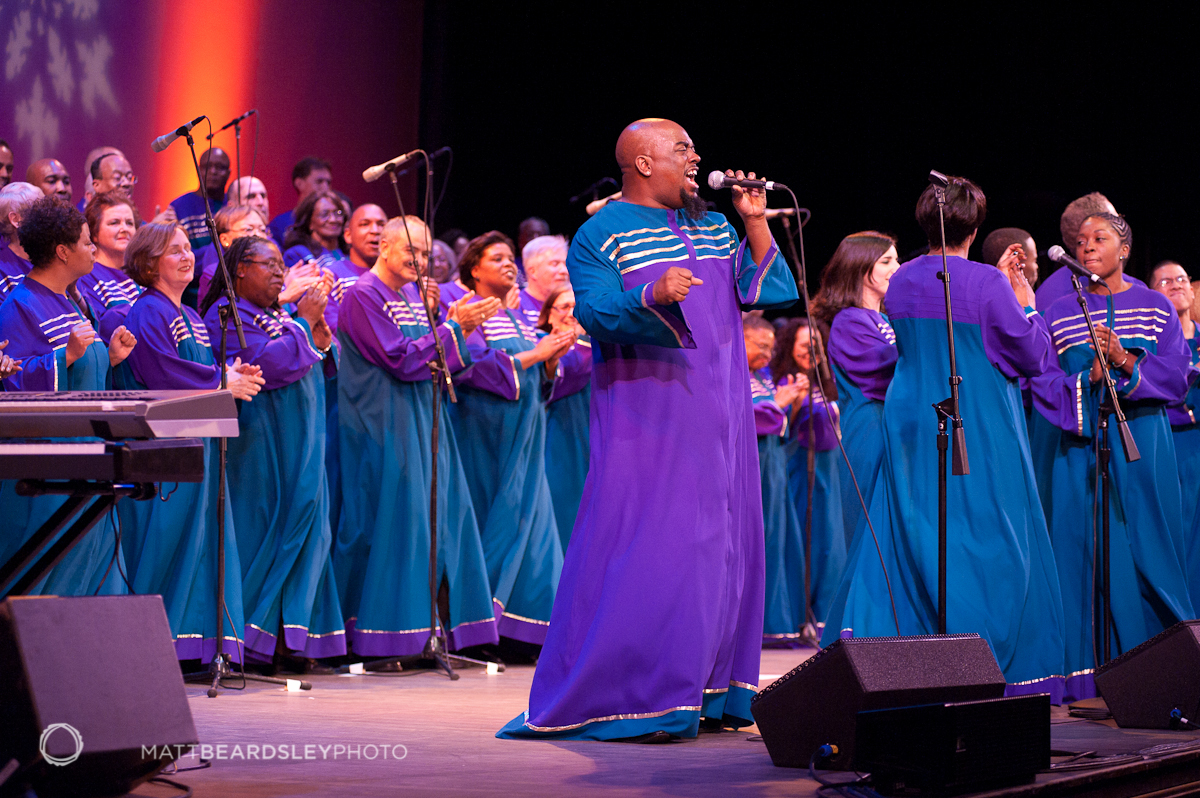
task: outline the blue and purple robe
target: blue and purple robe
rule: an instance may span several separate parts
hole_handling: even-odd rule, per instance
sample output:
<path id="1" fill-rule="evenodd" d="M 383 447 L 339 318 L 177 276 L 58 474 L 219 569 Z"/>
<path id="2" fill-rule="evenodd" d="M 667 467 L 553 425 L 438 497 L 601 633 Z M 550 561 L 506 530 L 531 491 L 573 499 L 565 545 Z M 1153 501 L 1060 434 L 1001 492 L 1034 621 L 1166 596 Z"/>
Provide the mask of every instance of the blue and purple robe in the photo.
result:
<path id="1" fill-rule="evenodd" d="M 1200 501 L 1195 500 L 1200 482 L 1200 333 L 1186 340 L 1191 356 L 1191 368 L 1188 375 L 1189 389 L 1184 399 L 1169 405 L 1167 411 L 1173 434 L 1183 504 L 1186 557 L 1186 574 L 1193 606 L 1200 606 Z"/>
<path id="2" fill-rule="evenodd" d="M 763 641 L 769 644 L 793 644 L 798 642 L 805 622 L 804 577 L 805 568 L 803 531 L 789 487 L 787 461 L 784 445 L 789 426 L 787 408 L 781 408 L 775 401 L 776 387 L 767 372 L 751 373 L 750 382 L 758 446 L 764 526 L 765 554 L 765 599 Z"/>
<path id="3" fill-rule="evenodd" d="M 1058 575 L 1034 476 L 1018 378 L 1046 373 L 1053 355 L 1049 337 L 1032 309 L 1021 309 L 1005 276 L 995 268 L 952 256 L 949 260 L 961 407 L 969 456 L 970 475 L 947 477 L 947 632 L 980 634 L 988 642 L 1013 693 L 1049 692 L 1056 703 L 1062 697 L 1064 620 Z M 844 636 L 928 635 L 937 632 L 938 539 L 937 420 L 932 405 L 948 397 L 949 364 L 940 256 L 926 256 L 904 263 L 892 277 L 885 300 L 899 355 L 883 407 L 883 462 L 870 511 L 900 621 L 897 631 L 876 545 L 861 538 L 825 627 L 823 644 Z"/>
<path id="4" fill-rule="evenodd" d="M 420 653 L 428 637 L 430 618 L 429 571 L 430 482 L 433 464 L 431 445 L 433 385 L 428 364 L 437 352 L 424 309 L 412 283 L 395 292 L 370 271 L 345 292 L 339 312 L 339 435 L 343 505 L 334 550 L 334 567 L 350 645 L 356 656 L 402 656 Z M 454 649 L 498 641 L 483 550 L 455 432 L 450 422 L 444 393 L 440 411 L 438 471 L 438 583 L 449 585 L 449 646 Z M 472 363 L 458 324 L 448 320 L 437 327 L 452 373 Z"/>
<path id="5" fill-rule="evenodd" d="M 185 230 L 193 251 L 199 250 L 210 244 L 212 240 L 206 222 L 205 196 L 198 190 L 183 194 L 170 202 L 171 207 L 175 210 L 178 222 Z M 208 203 L 214 216 L 225 204 L 223 200 L 213 200 L 208 197 Z"/>
<path id="6" fill-rule="evenodd" d="M 853 471 L 853 480 L 844 460 L 838 459 L 842 496 L 842 510 L 848 556 L 852 559 L 859 526 L 865 526 L 863 505 L 870 508 L 874 488 L 878 481 L 883 455 L 883 415 L 884 399 L 895 368 L 897 353 L 895 333 L 886 316 L 877 311 L 849 306 L 835 315 L 829 334 L 828 351 L 829 361 L 837 383 L 841 421 L 842 444 Z"/>
<path id="7" fill-rule="evenodd" d="M 308 323 L 277 308 L 262 308 L 239 296 L 237 307 L 248 346 L 241 350 L 232 320 L 226 325 L 228 364 L 237 358 L 262 368 L 265 386 L 250 402 L 239 402 L 239 436 L 228 441 L 228 468 L 231 506 L 238 534 L 247 652 L 270 662 L 282 631 L 285 649 L 312 659 L 346 654 L 344 626 L 331 561 L 332 539 L 325 468 L 325 391 L 322 363 L 329 354 L 317 350 Z M 209 308 L 205 318 L 210 340 L 220 340 L 219 308 L 228 304 L 223 298 Z"/>
<path id="8" fill-rule="evenodd" d="M 121 269 L 115 269 L 100 263 L 96 262 L 91 273 L 80 278 L 77 282 L 78 289 L 90 306 L 93 316 L 98 322 L 97 331 L 103 340 L 108 344 L 115 329 L 124 324 L 126 316 L 143 289 Z"/>
<path id="9" fill-rule="evenodd" d="M 840 479 L 841 454 L 837 442 L 838 406 L 836 402 L 827 402 L 813 379 L 809 393 L 797 408 L 789 430 L 789 438 L 784 447 L 787 460 L 788 484 L 803 536 L 805 532 L 808 503 L 808 433 L 810 416 L 813 423 L 814 474 L 810 553 L 810 606 L 819 631 L 832 605 L 847 564 L 847 547 L 842 509 L 843 496 Z M 799 577 L 803 587 L 803 572 Z"/>
<path id="10" fill-rule="evenodd" d="M 32 278 L 18 282 L 0 307 L 0 340 L 9 339 L 5 354 L 22 361 L 22 369 L 2 381 L 7 391 L 102 391 L 110 386 L 109 350 L 98 338 L 70 366 L 66 365 L 66 349 L 71 329 L 86 319 L 82 309 L 69 297 L 57 294 Z M 115 518 L 109 511 L 29 593 L 74 596 L 91 595 L 98 590 L 105 595 L 124 594 L 128 592 L 123 576 L 125 546 L 117 547 Z M 0 562 L 7 560 L 64 504 L 66 496 L 23 497 L 15 494 L 16 481 L 0 481 Z M 143 503 L 123 498 L 118 506 Z"/>
<path id="11" fill-rule="evenodd" d="M 148 502 L 122 502 L 117 509 L 124 527 L 130 579 L 137 594 L 161 594 L 179 658 L 210 660 L 216 651 L 217 619 L 217 495 L 220 451 L 215 439 L 204 440 L 206 462 L 205 477 L 202 483 L 161 483 L 159 496 Z M 205 326 L 197 313 L 186 305 L 179 307 L 158 289 L 149 288 L 133 303 L 124 323 L 139 341 L 128 358 L 118 367 L 117 376 L 124 390 L 189 390 L 218 388 L 220 375 Z M 235 520 L 227 487 L 224 517 L 225 603 L 228 613 L 221 623 L 222 649 L 236 659 L 241 657 L 238 641 L 245 628 Z"/>
<path id="12" fill-rule="evenodd" d="M 10 248 L 7 240 L 0 240 L 0 304 L 4 301 L 8 294 L 22 281 L 32 268 L 30 261 L 18 255 Z"/>
<path id="13" fill-rule="evenodd" d="M 542 388 L 544 368 L 541 362 L 525 370 L 514 355 L 535 347 L 538 336 L 519 310 L 502 309 L 466 338 L 472 364 L 455 378 L 459 401 L 449 409 L 479 525 L 500 635 L 540 646 L 544 641 L 562 566 L 562 549 L 546 475 L 546 414 Z"/>
<path id="14" fill-rule="evenodd" d="M 337 247 L 331 250 L 322 248 L 320 252 L 315 255 L 307 244 L 297 244 L 283 251 L 283 259 L 286 268 L 290 268 L 300 263 L 311 260 L 316 261 L 327 267 L 329 261 L 343 260 L 347 256 Z"/>
<path id="15" fill-rule="evenodd" d="M 282 213 L 273 218 L 268 225 L 268 232 L 282 251 L 283 248 L 283 242 L 288 230 L 294 223 L 294 209 Z"/>
<path id="16" fill-rule="evenodd" d="M 1115 295 L 1085 293 L 1092 320 L 1113 330 L 1136 363 L 1131 377 L 1114 369 L 1121 404 L 1142 458 L 1134 463 L 1125 462 L 1114 417 L 1109 424 L 1111 490 L 1110 505 L 1111 605 L 1114 619 L 1113 656 L 1127 651 L 1176 622 L 1195 617 L 1187 583 L 1183 509 L 1174 444 L 1165 406 L 1185 395 L 1190 357 L 1174 307 L 1163 295 L 1137 285 Z M 1094 589 L 1092 568 L 1094 532 L 1097 540 L 1102 509 L 1098 506 L 1095 437 L 1104 382 L 1089 383 L 1093 356 L 1088 329 L 1076 296 L 1056 300 L 1044 313 L 1070 397 L 1064 402 L 1066 421 L 1040 411 L 1034 422 L 1034 445 L 1042 499 L 1058 565 L 1065 615 L 1067 697 L 1070 701 L 1094 696 L 1094 650 L 1103 633 L 1099 621 L 1093 638 Z M 1188 502 L 1190 510 L 1196 504 L 1194 488 Z M 1035 401 L 1041 384 L 1034 381 Z"/>
<path id="17" fill-rule="evenodd" d="M 1037 306 L 1045 311 L 1064 296 L 1076 296 L 1071 280 L 1071 270 L 1065 266 L 1059 266 L 1038 285 L 1035 295 Z M 1126 281 L 1141 287 L 1147 286 L 1140 280 L 1127 274 L 1123 276 Z"/>
<path id="18" fill-rule="evenodd" d="M 751 724 L 750 700 L 757 688 L 764 613 L 764 535 L 757 444 L 741 318 L 742 309 L 791 306 L 798 297 L 791 271 L 773 244 L 759 264 L 722 215 L 713 213 L 693 221 L 679 211 L 612 202 L 581 226 L 570 247 L 567 263 L 577 300 L 576 316 L 594 342 L 589 470 L 546 641 L 534 677 L 528 709 L 500 730 L 499 736 L 616 739 L 658 732 L 695 737 L 702 716 L 741 726 Z M 684 266 L 702 280 L 682 303 L 660 305 L 653 302 L 652 284 L 671 266 Z"/>

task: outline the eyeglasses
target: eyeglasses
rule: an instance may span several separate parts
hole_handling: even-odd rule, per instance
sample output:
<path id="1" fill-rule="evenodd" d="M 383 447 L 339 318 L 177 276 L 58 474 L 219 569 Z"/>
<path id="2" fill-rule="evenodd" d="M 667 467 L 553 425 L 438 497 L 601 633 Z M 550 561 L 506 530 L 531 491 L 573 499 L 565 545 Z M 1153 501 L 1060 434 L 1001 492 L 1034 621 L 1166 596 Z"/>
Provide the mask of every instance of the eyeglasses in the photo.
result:
<path id="1" fill-rule="evenodd" d="M 318 220 L 323 221 L 331 219 L 342 219 L 345 215 L 343 210 L 339 209 L 336 209 L 332 211 L 324 211 L 320 212 L 315 215 Z"/>
<path id="2" fill-rule="evenodd" d="M 126 173 L 119 172 L 115 172 L 110 175 L 110 179 L 117 184 L 137 185 L 138 179 L 134 173 L 130 172 Z"/>
<path id="3" fill-rule="evenodd" d="M 272 273 L 285 273 L 285 266 L 282 260 L 278 259 L 273 259 L 265 261 L 246 259 L 240 262 L 253 264 L 261 267 Z"/>
<path id="4" fill-rule="evenodd" d="M 1173 278 L 1163 278 L 1159 280 L 1154 284 L 1156 288 L 1163 289 L 1175 285 L 1185 286 L 1191 281 L 1187 273 Z"/>

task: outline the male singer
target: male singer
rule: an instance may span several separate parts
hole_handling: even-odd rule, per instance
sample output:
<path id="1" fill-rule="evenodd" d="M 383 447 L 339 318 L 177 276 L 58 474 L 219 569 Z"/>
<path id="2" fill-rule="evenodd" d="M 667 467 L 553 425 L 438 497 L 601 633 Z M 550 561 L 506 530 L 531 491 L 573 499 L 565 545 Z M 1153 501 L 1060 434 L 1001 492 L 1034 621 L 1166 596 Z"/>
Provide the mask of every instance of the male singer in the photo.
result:
<path id="1" fill-rule="evenodd" d="M 647 118 L 627 126 L 617 141 L 616 156 L 623 175 L 623 200 L 610 203 L 580 228 L 569 250 L 568 265 L 577 300 L 576 315 L 594 341 L 590 468 L 527 711 L 510 722 L 497 736 L 654 741 L 696 736 L 700 725 L 750 725 L 750 699 L 757 685 L 764 610 L 763 520 L 754 425 L 740 310 L 790 306 L 797 298 L 796 285 L 765 223 L 765 191 L 733 188 L 733 201 L 747 232 L 743 243 L 722 214 L 710 213 L 696 191 L 699 157 L 689 136 L 677 123 Z"/>

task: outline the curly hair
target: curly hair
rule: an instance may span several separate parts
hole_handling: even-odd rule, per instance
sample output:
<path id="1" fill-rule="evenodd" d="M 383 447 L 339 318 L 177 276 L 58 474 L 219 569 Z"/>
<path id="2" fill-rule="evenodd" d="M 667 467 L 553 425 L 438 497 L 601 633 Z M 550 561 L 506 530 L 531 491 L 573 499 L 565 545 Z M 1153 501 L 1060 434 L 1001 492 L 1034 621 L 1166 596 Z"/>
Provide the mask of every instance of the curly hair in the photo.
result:
<path id="1" fill-rule="evenodd" d="M 158 261 L 167 250 L 175 236 L 177 230 L 187 231 L 181 225 L 149 222 L 143 225 L 133 236 L 125 252 L 123 269 L 130 278 L 143 287 L 152 287 L 158 277 Z"/>
<path id="2" fill-rule="evenodd" d="M 133 200 L 123 192 L 118 190 L 95 195 L 85 206 L 84 215 L 88 224 L 90 236 L 94 242 L 97 238 L 104 213 L 107 209 L 116 207 L 125 206 L 129 207 L 133 213 L 135 229 L 143 225 L 137 207 Z"/>
<path id="3" fill-rule="evenodd" d="M 514 254 L 515 248 L 512 239 L 500 231 L 492 230 L 474 238 L 470 241 L 459 262 L 459 278 L 470 290 L 475 290 L 476 284 L 472 271 L 482 259 L 485 251 L 490 247 L 497 244 L 506 244 Z"/>
<path id="4" fill-rule="evenodd" d="M 53 196 L 48 196 L 36 201 L 25 209 L 18 231 L 19 242 L 35 269 L 47 266 L 55 259 L 57 246 L 62 245 L 70 247 L 79 243 L 87 219 L 77 209 Z"/>

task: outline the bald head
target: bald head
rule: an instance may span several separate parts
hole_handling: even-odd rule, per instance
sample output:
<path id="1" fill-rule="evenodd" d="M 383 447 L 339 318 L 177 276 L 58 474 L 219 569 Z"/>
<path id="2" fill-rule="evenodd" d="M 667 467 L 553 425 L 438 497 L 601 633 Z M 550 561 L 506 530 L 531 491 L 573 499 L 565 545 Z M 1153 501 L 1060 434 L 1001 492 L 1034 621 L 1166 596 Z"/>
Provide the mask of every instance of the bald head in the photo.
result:
<path id="1" fill-rule="evenodd" d="M 26 181 L 40 188 L 46 196 L 56 196 L 68 202 L 71 200 L 71 186 L 70 177 L 64 165 L 58 160 L 51 158 L 45 158 L 37 161 L 30 165 L 26 173 Z"/>
<path id="2" fill-rule="evenodd" d="M 655 208 L 687 208 L 690 216 L 703 215 L 704 203 L 698 196 L 696 179 L 700 158 L 688 133 L 678 124 L 667 119 L 649 118 L 630 123 L 620 134 L 616 147 L 616 157 L 623 176 L 622 201 Z"/>

